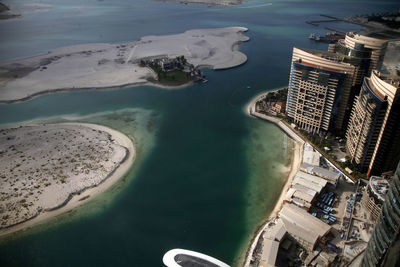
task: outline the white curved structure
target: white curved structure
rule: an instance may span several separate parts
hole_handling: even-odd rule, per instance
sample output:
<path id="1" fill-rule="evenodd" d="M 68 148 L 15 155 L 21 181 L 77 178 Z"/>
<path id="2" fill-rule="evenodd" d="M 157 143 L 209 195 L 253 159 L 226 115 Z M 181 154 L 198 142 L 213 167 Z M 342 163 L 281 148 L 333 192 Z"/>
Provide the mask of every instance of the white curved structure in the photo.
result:
<path id="1" fill-rule="evenodd" d="M 353 106 L 348 126 L 346 136 L 347 140 L 346 145 L 347 151 L 350 156 L 352 162 L 363 172 L 368 171 L 368 176 L 371 174 L 379 174 L 383 172 L 393 170 L 393 166 L 399 161 L 400 141 L 400 130 L 398 126 L 400 123 L 400 116 L 398 115 L 400 111 L 400 77 L 381 74 L 374 70 L 371 77 L 365 79 L 359 95 L 357 96 Z"/>
<path id="2" fill-rule="evenodd" d="M 370 74 L 374 70 L 380 70 L 384 57 L 387 46 L 388 40 L 383 39 L 354 33 L 352 32 L 347 33 L 344 41 L 346 46 L 353 49 L 359 49 L 361 45 L 366 48 L 371 49 L 371 62 L 369 72 Z"/>
<path id="3" fill-rule="evenodd" d="M 230 267 L 230 266 L 214 258 L 204 254 L 188 250 L 180 249 L 173 249 L 164 254 L 163 262 L 166 266 L 171 267 L 199 266 L 204 267 Z"/>

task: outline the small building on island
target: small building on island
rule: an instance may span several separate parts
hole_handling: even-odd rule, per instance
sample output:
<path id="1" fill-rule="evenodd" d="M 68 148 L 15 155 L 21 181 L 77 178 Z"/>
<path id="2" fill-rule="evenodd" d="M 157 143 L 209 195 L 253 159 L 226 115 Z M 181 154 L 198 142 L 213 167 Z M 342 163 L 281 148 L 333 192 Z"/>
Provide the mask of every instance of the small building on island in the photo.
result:
<path id="1" fill-rule="evenodd" d="M 278 114 L 285 113 L 286 106 L 286 102 L 280 101 L 278 102 L 276 102 L 271 108 L 272 111 L 277 113 Z"/>

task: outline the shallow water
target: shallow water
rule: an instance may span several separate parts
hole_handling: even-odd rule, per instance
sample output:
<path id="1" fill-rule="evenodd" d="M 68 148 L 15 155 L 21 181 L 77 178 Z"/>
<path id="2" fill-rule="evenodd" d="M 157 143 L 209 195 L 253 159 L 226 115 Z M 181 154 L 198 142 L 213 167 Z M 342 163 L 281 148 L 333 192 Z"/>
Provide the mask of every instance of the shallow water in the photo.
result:
<path id="1" fill-rule="evenodd" d="M 229 26 L 243 26 L 249 28 L 250 41 L 239 46 L 248 57 L 248 61 L 244 66 L 222 71 L 205 70 L 208 82 L 173 91 L 149 86 L 142 86 L 118 90 L 82 91 L 44 95 L 25 102 L 0 106 L 0 123 L 13 123 L 36 119 L 56 121 L 66 119 L 103 123 L 130 135 L 138 145 L 138 157 L 130 173 L 110 190 L 87 205 L 45 225 L 0 241 L 0 266 L 161 266 L 162 255 L 168 250 L 176 247 L 199 251 L 216 257 L 230 264 L 238 264 L 240 255 L 251 235 L 272 209 L 283 185 L 282 177 L 291 155 L 291 143 L 276 126 L 248 117 L 242 110 L 248 100 L 262 91 L 287 85 L 292 46 L 321 49 L 326 49 L 328 45 L 310 42 L 307 37 L 312 32 L 326 32 L 322 27 L 318 28 L 305 24 L 305 20 L 319 19 L 319 13 L 341 16 L 392 10 L 398 3 L 375 1 L 267 1 L 268 5 L 263 1 L 249 1 L 244 6 L 226 8 L 154 2 L 148 0 L 122 1 L 49 1 L 40 3 L 52 5 L 47 12 L 32 12 L 19 19 L 0 22 L 0 36 L 8 36 L 0 41 L 0 60 L 29 56 L 65 45 L 95 42 L 114 42 L 134 40 L 146 35 L 177 33 L 190 29 Z M 334 26 L 349 30 L 358 28 L 347 24 L 338 23 Z M 19 0 L 12 2 L 19 5 L 33 2 Z"/>

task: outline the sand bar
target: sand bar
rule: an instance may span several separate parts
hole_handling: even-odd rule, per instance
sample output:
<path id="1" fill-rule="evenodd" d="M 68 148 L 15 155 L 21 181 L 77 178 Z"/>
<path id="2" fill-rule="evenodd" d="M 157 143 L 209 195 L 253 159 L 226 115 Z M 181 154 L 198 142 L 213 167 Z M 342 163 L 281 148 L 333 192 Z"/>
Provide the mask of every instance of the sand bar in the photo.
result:
<path id="1" fill-rule="evenodd" d="M 104 126 L 84 123 L 62 123 L 58 124 L 44 124 L 4 129 L 0 130 L 0 236 L 33 226 L 72 209 L 88 201 L 111 186 L 128 171 L 135 158 L 135 151 L 133 143 L 126 135 Z"/>
<path id="2" fill-rule="evenodd" d="M 136 41 L 117 44 L 98 43 L 92 44 L 85 44 L 59 48 L 42 55 L 0 63 L 0 102 L 7 103 L 28 99 L 36 95 L 52 92 L 66 90 L 105 88 L 118 88 L 132 85 L 149 84 L 155 78 L 155 73 L 148 68 L 139 66 L 141 59 L 160 58 L 164 57 L 173 58 L 184 55 L 188 62 L 196 67 L 201 66 L 217 69 L 231 68 L 242 64 L 247 61 L 246 55 L 238 51 L 238 44 L 250 39 L 242 33 L 248 30 L 242 27 L 229 27 L 225 28 L 190 30 L 180 34 L 160 36 L 147 36 Z"/>

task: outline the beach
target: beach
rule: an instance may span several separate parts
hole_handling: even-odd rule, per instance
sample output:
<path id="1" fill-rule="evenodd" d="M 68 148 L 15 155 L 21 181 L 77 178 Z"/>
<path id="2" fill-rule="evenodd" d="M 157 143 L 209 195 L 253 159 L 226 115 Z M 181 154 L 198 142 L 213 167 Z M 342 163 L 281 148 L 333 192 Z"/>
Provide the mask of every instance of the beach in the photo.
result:
<path id="1" fill-rule="evenodd" d="M 243 266 L 248 267 L 254 250 L 256 246 L 260 236 L 266 227 L 267 229 L 269 223 L 275 219 L 278 215 L 283 206 L 286 193 L 290 187 L 292 182 L 295 175 L 299 169 L 301 162 L 303 147 L 303 145 L 295 141 L 295 147 L 293 151 L 293 155 L 290 168 L 290 171 L 286 178 L 285 183 L 281 191 L 281 193 L 272 211 L 268 217 L 266 221 L 255 233 L 251 240 L 251 243 L 247 249 L 246 254 L 246 258 Z"/>
<path id="2" fill-rule="evenodd" d="M 133 143 L 126 135 L 107 127 L 95 124 L 81 123 L 62 123 L 58 124 L 46 124 L 26 126 L 15 128 L 1 129 L 2 137 L 10 141 L 15 137 L 11 151 L 17 151 L 21 148 L 31 148 L 23 153 L 27 160 L 20 164 L 16 156 L 11 157 L 2 153 L 2 165 L 12 165 L 7 161 L 17 162 L 15 169 L 21 166 L 21 170 L 16 169 L 20 175 L 11 176 L 10 172 L 6 167 L 2 168 L 1 192 L 2 202 L 1 208 L 3 213 L 0 235 L 5 235 L 37 225 L 66 212 L 89 201 L 106 190 L 124 176 L 131 166 L 135 158 L 135 149 Z M 71 156 L 78 151 L 86 151 L 97 152 L 92 155 L 75 158 Z M 53 147 L 61 142 L 53 135 L 58 135 L 60 139 L 66 138 L 61 145 L 65 148 L 61 150 Z M 98 138 L 99 141 L 89 145 L 90 138 Z M 63 163 L 63 159 L 70 159 L 71 164 Z M 11 144 L 3 141 L 1 146 L 8 146 Z M 73 147 L 77 146 L 76 150 L 67 148 L 67 146 Z M 51 141 L 47 138 L 51 134 Z M 68 139 L 67 135 L 71 137 L 72 141 Z M 23 136 L 25 139 L 17 140 Z M 81 148 L 86 144 L 87 148 Z M 29 135 L 33 137 L 27 139 Z"/>
<path id="3" fill-rule="evenodd" d="M 282 178 L 285 179 L 285 183 L 282 189 L 279 197 L 273 209 L 270 214 L 266 220 L 259 229 L 256 230 L 254 235 L 251 240 L 251 244 L 247 248 L 245 261 L 242 266 L 248 267 L 254 250 L 261 234 L 267 228 L 269 223 L 275 219 L 278 215 L 284 203 L 285 196 L 287 192 L 290 187 L 295 175 L 299 169 L 302 161 L 302 156 L 304 147 L 304 143 L 300 142 L 296 138 L 292 138 L 295 145 L 291 159 L 290 170 L 287 175 Z M 281 88 L 270 91 L 261 93 L 251 99 L 248 103 L 245 108 L 246 112 L 249 116 L 255 116 L 255 103 L 267 94 L 272 92 L 276 92 L 284 88 Z M 279 119 L 269 116 L 265 116 L 265 118 L 260 117 L 266 120 L 275 124 L 288 134 L 289 128 L 282 129 L 282 123 Z M 294 134 L 290 132 L 289 137 Z M 257 118 L 261 114 L 257 114 Z"/>
<path id="4" fill-rule="evenodd" d="M 228 69 L 242 64 L 247 61 L 247 56 L 239 51 L 238 44 L 250 40 L 242 33 L 248 30 L 243 27 L 229 27 L 225 28 L 190 30 L 180 34 L 160 36 L 145 36 L 136 41 L 116 44 L 101 43 L 83 44 L 59 48 L 42 55 L 0 63 L 0 103 L 9 103 L 26 100 L 35 96 L 52 92 L 88 89 L 104 89 L 119 88 L 145 84 L 160 85 L 152 82 L 157 79 L 156 74 L 150 68 L 140 66 L 141 60 L 150 60 L 164 58 L 174 58 L 183 55 L 189 63 L 196 67 L 208 67 L 214 69 Z"/>

